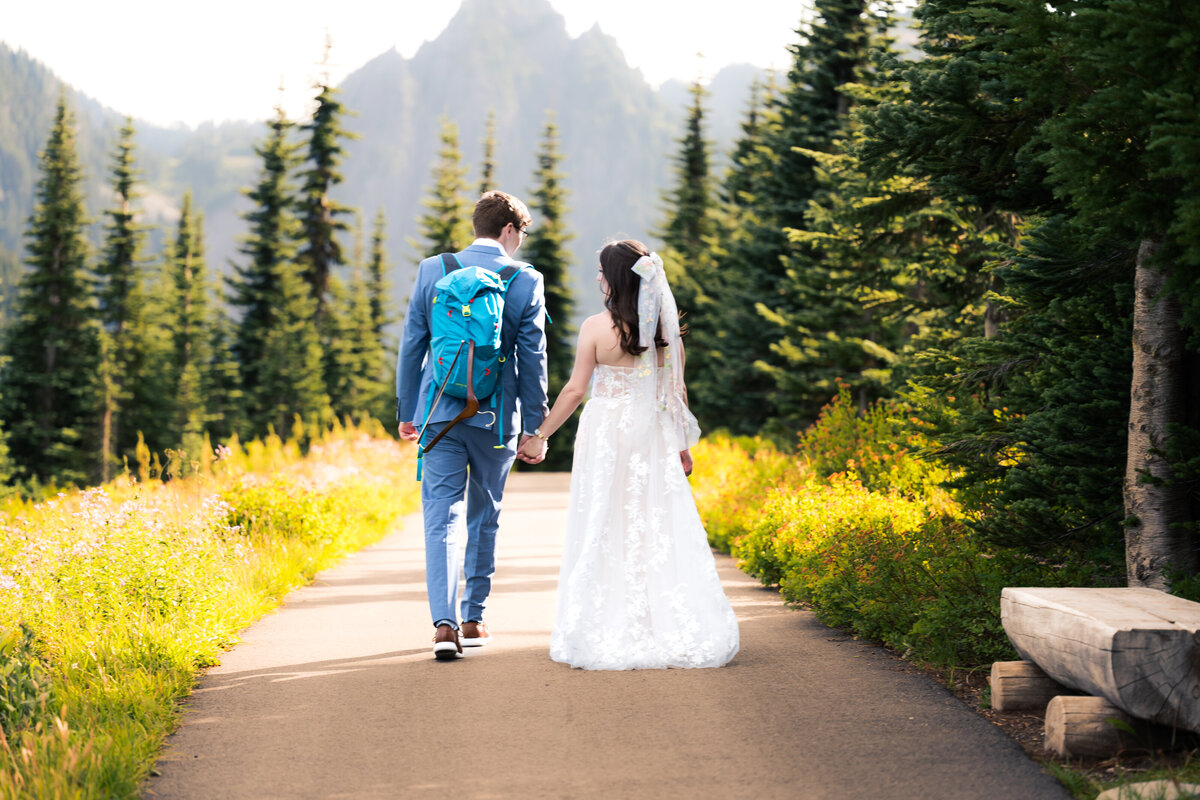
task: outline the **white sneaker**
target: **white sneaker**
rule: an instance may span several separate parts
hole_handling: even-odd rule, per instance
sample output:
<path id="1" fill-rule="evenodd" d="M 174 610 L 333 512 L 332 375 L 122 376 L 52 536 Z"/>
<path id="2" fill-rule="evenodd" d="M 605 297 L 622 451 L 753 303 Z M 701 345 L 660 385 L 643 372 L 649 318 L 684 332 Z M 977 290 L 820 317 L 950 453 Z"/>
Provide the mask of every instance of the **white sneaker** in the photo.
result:
<path id="1" fill-rule="evenodd" d="M 489 643 L 492 638 L 485 624 L 481 622 L 464 622 L 461 627 L 461 645 L 465 647 L 476 647 L 483 646 Z"/>

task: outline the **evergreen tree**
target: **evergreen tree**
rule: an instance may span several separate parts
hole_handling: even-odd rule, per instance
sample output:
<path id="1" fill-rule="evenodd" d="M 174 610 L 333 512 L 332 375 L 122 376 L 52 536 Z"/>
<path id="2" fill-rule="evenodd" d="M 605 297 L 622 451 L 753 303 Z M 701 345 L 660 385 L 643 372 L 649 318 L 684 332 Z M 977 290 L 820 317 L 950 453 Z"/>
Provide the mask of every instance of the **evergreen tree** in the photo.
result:
<path id="1" fill-rule="evenodd" d="M 798 180 L 797 168 L 803 171 L 805 185 L 772 186 L 769 191 L 786 240 L 778 259 L 783 272 L 776 281 L 774 295 L 767 295 L 756 307 L 762 316 L 777 327 L 776 340 L 757 365 L 774 380 L 775 433 L 785 435 L 814 421 L 823 405 L 838 392 L 838 380 L 849 380 L 862 408 L 879 392 L 881 379 L 898 343 L 895 333 L 878 327 L 872 310 L 863 306 L 859 288 L 866 265 L 860 252 L 843 248 L 838 252 L 825 252 L 825 246 L 838 247 L 831 214 L 845 209 L 847 198 L 839 196 L 838 182 L 849 178 L 837 156 L 853 133 L 849 115 L 857 96 L 853 89 L 875 83 L 872 62 L 888 47 L 884 34 L 891 21 L 886 8 L 860 0 L 834 0 L 815 4 L 819 19 L 809 30 L 790 74 L 778 132 L 797 160 L 788 170 Z"/>
<path id="2" fill-rule="evenodd" d="M 386 217 L 381 207 L 376 215 L 372 237 L 371 253 L 367 271 L 367 282 L 372 322 L 376 336 L 383 340 L 385 328 L 394 321 L 392 314 L 392 305 L 389 299 L 390 287 L 387 277 L 389 268 L 386 250 Z"/>
<path id="3" fill-rule="evenodd" d="M 426 257 L 462 250 L 473 240 L 471 222 L 471 210 L 464 198 L 466 167 L 460 166 L 461 157 L 459 149 L 457 125 L 445 117 L 442 121 L 440 136 L 441 146 L 437 163 L 433 169 L 433 184 L 429 196 L 423 200 L 423 205 L 429 210 L 417 220 L 426 245 L 411 239 L 409 243 Z"/>
<path id="4" fill-rule="evenodd" d="M 337 236 L 349 227 L 343 218 L 353 210 L 331 199 L 331 190 L 344 179 L 337 169 L 344 152 L 340 140 L 353 137 L 341 127 L 340 120 L 343 110 L 336 91 L 325 82 L 318 85 L 319 92 L 311 121 L 302 128 L 308 135 L 306 167 L 301 173 L 302 183 L 298 206 L 303 239 L 296 259 L 313 294 L 321 352 L 325 355 L 323 372 L 327 394 L 336 400 L 336 387 L 347 379 L 337 371 L 345 367 L 334 354 L 342 344 L 335 340 L 346 327 L 349 321 L 336 319 L 336 314 L 344 310 L 343 304 L 333 299 L 338 270 L 345 265 L 344 252 Z"/>
<path id="5" fill-rule="evenodd" d="M 237 326 L 219 303 L 213 318 L 211 348 L 212 355 L 211 380 L 211 393 L 209 397 L 209 430 L 213 440 L 225 441 L 235 434 L 244 435 L 248 429 L 245 413 L 243 384 L 235 350 Z"/>
<path id="6" fill-rule="evenodd" d="M 164 326 L 171 336 L 171 356 L 169 360 L 170 393 L 173 403 L 173 429 L 176 439 L 174 443 L 193 455 L 198 451 L 210 419 L 209 402 L 213 388 L 212 374 L 213 317 L 209 300 L 210 288 L 203 244 L 203 216 L 192 214 L 192 198 L 190 190 L 184 197 L 176 235 L 167 264 L 172 301 Z"/>
<path id="7" fill-rule="evenodd" d="M 4 429 L 2 424 L 0 424 L 0 500 L 13 492 L 11 485 L 14 476 L 14 472 L 9 455 Z M 3 398 L 0 394 L 0 404 L 3 404 Z"/>
<path id="8" fill-rule="evenodd" d="M 751 296 L 754 277 L 730 268 L 714 269 L 707 273 L 701 268 L 697 274 L 704 276 L 704 285 L 683 275 L 683 265 L 672 266 L 671 278 L 680 277 L 679 307 L 689 328 L 689 336 L 685 346 L 692 355 L 686 369 L 689 402 L 703 430 L 727 429 L 739 432 L 753 432 L 752 422 L 743 420 L 740 414 L 742 381 L 762 377 L 748 364 L 737 359 L 752 346 L 756 328 L 737 327 L 748 321 L 734 298 Z M 774 91 L 773 83 L 765 88 L 755 83 L 752 87 L 746 114 L 741 126 L 741 134 L 731 155 L 731 162 L 719 190 L 716 214 L 720 222 L 715 241 L 707 254 L 696 254 L 699 264 L 703 258 L 719 265 L 729 257 L 728 249 L 747 231 L 759 224 L 753 211 L 765 107 L 769 104 Z M 686 164 L 687 156 L 682 154 L 676 170 Z M 677 172 L 681 184 L 686 180 L 684 172 Z M 695 146 L 685 137 L 682 147 Z M 702 117 L 697 126 L 703 140 Z M 677 260 L 668 253 L 669 261 Z"/>
<path id="9" fill-rule="evenodd" d="M 957 378 L 962 391 L 947 415 L 943 454 L 964 468 L 963 492 L 974 499 L 973 517 L 984 534 L 1018 539 L 1026 549 L 1045 554 L 1067 545 L 1119 565 L 1122 542 L 1126 544 L 1130 582 L 1164 586 L 1168 564 L 1184 571 L 1194 568 L 1194 549 L 1188 538 L 1198 514 L 1164 455 L 1196 415 L 1194 396 L 1178 378 L 1196 358 L 1182 349 L 1183 308 L 1195 299 L 1195 281 L 1162 274 L 1192 264 L 1194 181 L 1195 113 L 1189 102 L 1179 105 L 1196 52 L 1173 33 L 1195 27 L 1196 11 L 1172 4 L 1077 2 L 986 7 L 954 0 L 930 1 L 919 7 L 928 59 L 894 70 L 905 79 L 902 96 L 885 104 L 868 120 L 871 142 L 862 152 L 875 163 L 906 165 L 929 178 L 941 194 L 964 199 L 1013 232 L 997 249 L 991 271 L 1008 286 L 993 298 L 1007 305 L 1008 320 L 989 337 L 968 338 L 933 357 L 942 363 L 942 381 L 931 375 L 925 382 L 932 390 Z M 1160 445 L 1125 453 L 1127 418 L 1134 429 L 1150 395 L 1155 408 L 1171 410 L 1150 425 Z M 1137 342 L 1134 353 L 1167 355 L 1125 392 L 1118 388 L 1138 372 L 1129 359 L 1130 331 Z M 1154 496 L 1148 518 L 1128 504 L 1130 492 Z M 1138 336 L 1138 314 L 1164 338 L 1154 345 Z M 1156 292 L 1155 279 L 1176 291 L 1135 310 Z M 1125 538 L 1122 517 L 1138 519 Z M 1124 481 L 1128 506 L 1117 501 Z"/>
<path id="10" fill-rule="evenodd" d="M 657 234 L 664 244 L 664 264 L 684 325 L 691 330 L 685 346 L 690 358 L 688 370 L 689 399 L 704 428 L 720 424 L 720 416 L 707 401 L 709 397 L 707 381 L 717 379 L 705 373 L 701 366 L 717 346 L 718 332 L 715 328 L 720 318 L 720 300 L 714 293 L 717 282 L 716 248 L 722 230 L 715 189 L 710 171 L 710 147 L 704 128 L 704 99 L 707 93 L 698 81 L 691 86 L 692 101 L 689 106 L 684 135 L 679 141 L 680 148 L 675 158 L 675 187 L 664 197 L 668 210 L 666 218 Z"/>
<path id="11" fill-rule="evenodd" d="M 707 93 L 698 80 L 690 87 L 692 101 L 689 106 L 684 135 L 679 142 L 680 148 L 675 158 L 676 185 L 666 196 L 669 214 L 659 233 L 665 245 L 689 265 L 696 264 L 711 252 L 713 237 L 718 227 L 714 212 L 714 192 L 710 170 L 710 146 L 704 130 L 704 100 Z"/>
<path id="12" fill-rule="evenodd" d="M 0 247 L 0 331 L 4 328 L 12 318 L 15 312 L 18 289 L 22 272 L 20 258 Z"/>
<path id="13" fill-rule="evenodd" d="M 543 139 L 538 153 L 530 209 L 534 222 L 528 240 L 524 244 L 520 255 L 544 276 L 546 308 L 550 323 L 547 327 L 547 349 L 549 396 L 555 398 L 569 379 L 574 360 L 575 328 L 570 321 L 574 306 L 573 294 L 570 284 L 570 254 L 566 246 L 572 237 L 565 224 L 566 200 L 565 177 L 559 169 L 562 159 L 559 147 L 558 131 L 553 116 L 549 115 L 543 131 Z M 573 444 L 573 433 L 569 433 L 569 440 L 564 439 L 546 458 L 550 468 L 569 469 Z"/>
<path id="14" fill-rule="evenodd" d="M 495 153 L 496 140 L 495 133 L 495 111 L 490 109 L 487 118 L 485 126 L 485 133 L 479 190 L 480 196 L 494 189 Z"/>
<path id="15" fill-rule="evenodd" d="M 862 117 L 865 135 L 858 148 L 862 163 L 876 175 L 909 174 L 952 202 L 962 219 L 974 218 L 977 234 L 967 239 L 985 239 L 976 284 L 1003 273 L 1014 281 L 1002 294 L 992 293 L 993 308 L 1004 307 L 1008 321 L 1001 327 L 994 316 L 983 332 L 933 345 L 919 356 L 911 398 L 940 429 L 941 458 L 955 466 L 961 476 L 956 483 L 976 529 L 990 540 L 1046 556 L 1068 546 L 1111 561 L 1120 526 L 1112 500 L 1120 478 L 1111 460 L 1113 446 L 1124 447 L 1121 425 L 1113 426 L 1112 383 L 1126 368 L 1107 345 L 1127 323 L 1128 284 L 1108 270 L 1114 262 L 1110 248 L 1090 248 L 1069 232 L 1034 154 L 1036 127 L 1060 107 L 1065 75 L 1032 55 L 1047 48 L 1049 31 L 1059 23 L 1052 8 L 1015 5 L 1001 12 L 955 1 L 925 3 L 918 9 L 926 58 L 914 63 L 891 62 L 889 72 L 899 89 Z M 1100 360 L 1095 378 L 1085 377 L 1080 355 Z M 1023 231 L 1030 256 L 1015 261 Z M 1089 293 L 1095 280 L 1107 284 L 1109 295 Z M 1091 347 L 1079 348 L 1078 334 L 1091 338 Z M 1038 217 L 1050 220 L 1040 227 L 1023 220 Z"/>
<path id="16" fill-rule="evenodd" d="M 317 303 L 295 259 L 298 225 L 294 213 L 289 175 L 295 163 L 294 146 L 288 141 L 292 126 L 280 108 L 270 124 L 266 141 L 255 149 L 264 163 L 258 184 L 245 193 L 255 206 L 244 215 L 251 228 L 240 250 L 248 259 L 247 265 L 235 265 L 230 302 L 243 313 L 233 345 L 241 370 L 244 407 L 250 434 L 262 435 L 272 426 L 281 434 L 290 429 L 295 413 L 310 419 L 324 418 L 328 409 L 317 328 L 313 321 Z"/>
<path id="17" fill-rule="evenodd" d="M 330 405 L 322 374 L 322 350 L 313 321 L 316 311 L 308 286 L 294 264 L 286 262 L 277 265 L 277 289 L 278 309 L 263 341 L 264 364 L 270 367 L 258 370 L 263 382 L 254 388 L 255 416 L 251 416 L 252 431 L 260 435 L 272 428 L 281 435 L 290 429 L 296 417 L 320 423 L 329 419 Z"/>
<path id="18" fill-rule="evenodd" d="M 9 453 L 22 475 L 40 481 L 84 483 L 98 475 L 99 415 L 102 402 L 100 340 L 93 286 L 86 269 L 87 249 L 83 232 L 87 222 L 80 188 L 81 176 L 75 145 L 75 126 L 64 97 L 59 98 L 53 127 L 41 156 L 36 206 L 27 231 L 28 270 L 21 280 L 18 317 L 4 332 L 3 353 L 8 357 L 0 382 L 4 389 L 0 418 L 7 422 Z"/>
<path id="19" fill-rule="evenodd" d="M 135 222 L 133 201 L 137 196 L 132 118 L 127 119 L 120 132 L 120 138 L 112 163 L 112 184 L 115 207 L 104 212 L 109 219 L 104 250 L 96 271 L 99 279 L 97 291 L 104 357 L 104 405 L 101 426 L 101 479 L 107 482 L 122 453 L 132 453 L 140 410 L 131 404 L 134 397 L 132 388 L 141 369 L 144 356 L 141 337 L 146 300 L 142 284 L 140 249 L 145 230 Z M 132 430 L 125 430 L 122 421 L 127 417 L 135 424 Z"/>
<path id="20" fill-rule="evenodd" d="M 344 180 L 338 169 L 344 153 L 341 140 L 357 137 L 341 128 L 341 115 L 345 113 L 334 88 L 323 82 L 317 87 L 319 91 L 312 120 L 301 128 L 308 134 L 305 168 L 300 174 L 303 181 L 298 202 L 303 239 L 297 258 L 320 311 L 325 307 L 329 278 L 345 260 L 337 235 L 347 230 L 347 224 L 343 218 L 351 214 L 352 209 L 333 200 L 330 192 Z"/>
<path id="21" fill-rule="evenodd" d="M 355 232 L 355 251 L 349 282 L 343 286 L 339 281 L 334 298 L 339 308 L 335 316 L 339 324 L 334 336 L 332 350 L 327 355 L 335 364 L 333 372 L 339 379 L 330 392 L 334 413 L 340 417 L 356 418 L 371 413 L 380 406 L 380 395 L 390 388 L 382 383 L 384 354 L 372 313 L 372 298 L 368 273 L 364 260 L 362 220 L 360 216 Z"/>
<path id="22" fill-rule="evenodd" d="M 1050 188 L 1068 202 L 1074 226 L 1091 234 L 1089 243 L 1117 240 L 1136 253 L 1133 272 L 1132 365 L 1128 449 L 1124 482 L 1127 575 L 1130 585 L 1167 589 L 1171 571 L 1195 574 L 1200 567 L 1197 549 L 1200 519 L 1200 474 L 1178 481 L 1165 444 L 1175 437 L 1195 438 L 1200 430 L 1200 381 L 1194 377 L 1200 365 L 1200 201 L 1196 193 L 1200 186 L 1200 113 L 1195 106 L 1196 70 L 1200 68 L 1200 53 L 1190 32 L 1200 29 L 1200 7 L 1181 3 L 1081 0 L 1060 17 L 1055 44 L 1061 43 L 1068 60 L 1067 74 L 1084 87 L 1069 94 L 1070 104 L 1047 119 L 1038 132 Z M 1044 56 L 1053 66 L 1061 59 Z"/>
<path id="23" fill-rule="evenodd" d="M 702 379 L 700 398 L 704 406 L 713 401 L 734 433 L 756 433 L 770 420 L 777 420 L 782 410 L 797 418 L 790 391 L 781 391 L 776 384 L 784 364 L 773 344 L 780 337 L 779 324 L 800 311 L 793 297 L 794 283 L 808 266 L 798 262 L 798 246 L 788 235 L 789 230 L 804 230 L 807 208 L 819 189 L 817 154 L 830 153 L 852 101 L 842 87 L 854 80 L 869 80 L 870 51 L 875 33 L 886 25 L 888 5 L 859 0 L 817 0 L 815 21 L 797 31 L 803 42 L 791 46 L 792 62 L 784 88 L 769 97 L 763 115 L 755 115 L 752 144 L 740 145 L 735 153 L 732 191 L 727 192 L 733 205 L 728 230 L 718 248 L 722 266 L 713 292 L 723 300 L 712 349 L 705 349 L 719 380 Z M 781 436 L 784 431 L 776 421 L 771 432 Z"/>
<path id="24" fill-rule="evenodd" d="M 389 268 L 386 250 L 386 220 L 382 207 L 376 216 L 372 238 L 370 259 L 367 268 L 367 286 L 373 330 L 379 349 L 378 358 L 381 366 L 375 374 L 381 383 L 377 403 L 371 410 L 374 416 L 385 423 L 385 428 L 391 428 L 395 410 L 394 393 L 396 361 L 396 344 L 393 337 L 388 334 L 388 328 L 396 319 L 387 276 Z"/>
<path id="25" fill-rule="evenodd" d="M 0 500 L 12 493 L 12 484 L 15 473 L 9 454 L 3 421 L 0 419 Z M 5 373 L 4 367 L 6 362 L 3 356 L 0 356 L 0 376 Z M 0 384 L 0 408 L 4 408 L 3 395 L 3 386 Z"/>

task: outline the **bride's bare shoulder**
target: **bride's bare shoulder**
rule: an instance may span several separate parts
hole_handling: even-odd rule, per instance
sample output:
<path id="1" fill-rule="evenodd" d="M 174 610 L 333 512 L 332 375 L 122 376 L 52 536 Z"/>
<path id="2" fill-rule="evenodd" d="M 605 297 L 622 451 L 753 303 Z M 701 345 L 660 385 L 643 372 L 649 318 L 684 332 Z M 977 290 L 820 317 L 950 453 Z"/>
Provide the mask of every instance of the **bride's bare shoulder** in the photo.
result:
<path id="1" fill-rule="evenodd" d="M 613 324 L 611 316 L 608 311 L 604 311 L 585 318 L 580 330 L 585 330 L 594 335 L 599 335 L 613 328 Z"/>

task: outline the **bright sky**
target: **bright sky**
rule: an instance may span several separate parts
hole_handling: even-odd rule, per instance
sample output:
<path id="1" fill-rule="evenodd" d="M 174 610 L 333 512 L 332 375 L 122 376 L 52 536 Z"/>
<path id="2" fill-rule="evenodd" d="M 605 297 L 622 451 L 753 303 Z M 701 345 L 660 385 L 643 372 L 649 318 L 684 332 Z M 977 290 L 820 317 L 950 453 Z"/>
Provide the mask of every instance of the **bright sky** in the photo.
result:
<path id="1" fill-rule="evenodd" d="M 127 0 L 117 3 L 94 0 L 6 0 L 0 27 L 0 40 L 43 62 L 66 82 L 121 113 L 162 125 L 234 119 L 262 119 L 272 115 L 282 78 L 288 115 L 299 116 L 305 111 L 328 31 L 333 40 L 330 74 L 335 84 L 373 57 L 393 47 L 410 58 L 424 41 L 437 38 L 462 3 L 458 0 L 214 0 L 199 3 L 176 0 Z M 566 21 L 568 33 L 575 37 L 596 24 L 617 40 L 626 57 L 654 87 L 671 78 L 709 77 L 725 64 L 745 62 L 769 68 L 787 68 L 787 52 L 809 3 L 783 0 L 742 0 L 718 13 L 702 13 L 697 6 L 674 0 L 549 0 Z"/>

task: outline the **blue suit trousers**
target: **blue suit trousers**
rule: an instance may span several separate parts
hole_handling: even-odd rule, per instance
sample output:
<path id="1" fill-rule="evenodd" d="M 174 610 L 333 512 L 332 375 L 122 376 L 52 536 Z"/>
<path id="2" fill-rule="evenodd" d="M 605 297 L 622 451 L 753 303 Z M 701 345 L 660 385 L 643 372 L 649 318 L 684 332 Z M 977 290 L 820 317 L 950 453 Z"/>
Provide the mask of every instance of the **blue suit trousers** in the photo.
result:
<path id="1" fill-rule="evenodd" d="M 482 621 L 495 567 L 495 542 L 504 487 L 516 456 L 517 436 L 509 436 L 501 449 L 494 431 L 459 423 L 423 458 L 422 499 L 424 521 L 427 588 L 433 624 L 448 622 L 457 627 L 459 621 Z M 460 618 L 455 614 L 460 567 L 465 574 L 466 580 Z M 445 427 L 445 423 L 431 423 L 421 441 L 429 442 Z"/>

